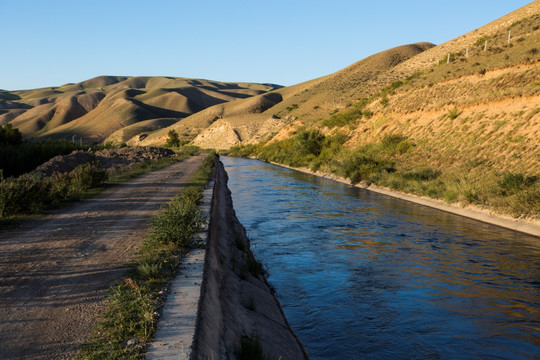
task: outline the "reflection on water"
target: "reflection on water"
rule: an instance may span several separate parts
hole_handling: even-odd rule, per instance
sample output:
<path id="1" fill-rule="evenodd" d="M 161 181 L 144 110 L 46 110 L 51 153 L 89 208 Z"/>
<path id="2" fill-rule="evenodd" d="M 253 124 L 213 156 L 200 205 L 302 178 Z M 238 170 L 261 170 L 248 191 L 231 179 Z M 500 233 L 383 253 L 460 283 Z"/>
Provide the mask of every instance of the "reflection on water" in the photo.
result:
<path id="1" fill-rule="evenodd" d="M 450 214 L 253 160 L 223 158 L 237 216 L 248 231 L 256 254 L 269 269 L 269 280 L 275 287 L 288 319 L 313 359 L 400 358 L 488 358 L 521 359 L 540 358 L 540 239 L 513 232 Z"/>

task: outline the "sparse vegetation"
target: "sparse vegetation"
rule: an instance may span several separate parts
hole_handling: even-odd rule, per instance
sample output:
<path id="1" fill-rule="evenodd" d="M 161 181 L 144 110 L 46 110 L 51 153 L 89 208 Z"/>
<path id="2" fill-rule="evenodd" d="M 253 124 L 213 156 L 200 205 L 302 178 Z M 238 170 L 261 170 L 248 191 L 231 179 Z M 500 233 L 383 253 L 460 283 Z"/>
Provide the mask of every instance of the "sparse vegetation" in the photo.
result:
<path id="1" fill-rule="evenodd" d="M 139 252 L 139 259 L 130 265 L 130 269 L 124 279 L 110 288 L 107 308 L 102 320 L 94 330 L 91 340 L 82 347 L 78 359 L 138 359 L 144 356 L 145 346 L 153 337 L 157 320 L 157 311 L 163 299 L 160 291 L 176 274 L 182 253 L 196 245 L 191 241 L 201 219 L 198 206 L 204 186 L 208 180 L 216 160 L 215 154 L 209 154 L 201 167 L 189 182 L 191 184 L 181 194 L 173 199 L 150 223 L 151 230 L 143 246 Z M 131 339 L 136 339 L 136 346 L 128 347 L 126 342 Z"/>

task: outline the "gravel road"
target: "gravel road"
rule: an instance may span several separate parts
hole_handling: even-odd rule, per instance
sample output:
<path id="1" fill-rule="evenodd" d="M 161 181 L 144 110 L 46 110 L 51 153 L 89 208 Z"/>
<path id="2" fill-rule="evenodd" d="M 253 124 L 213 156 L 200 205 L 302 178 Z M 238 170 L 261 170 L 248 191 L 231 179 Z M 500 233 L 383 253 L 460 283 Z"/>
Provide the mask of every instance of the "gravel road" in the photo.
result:
<path id="1" fill-rule="evenodd" d="M 159 208 L 179 192 L 201 163 L 204 156 L 196 156 L 158 171 L 149 173 L 122 185 L 111 187 L 92 199 L 57 210 L 39 219 L 27 222 L 18 228 L 0 231 L 0 359 L 65 359 L 75 357 L 79 345 L 85 341 L 100 312 L 104 309 L 107 288 L 124 274 L 124 265 L 133 258 L 146 233 L 148 219 L 155 215 Z"/>

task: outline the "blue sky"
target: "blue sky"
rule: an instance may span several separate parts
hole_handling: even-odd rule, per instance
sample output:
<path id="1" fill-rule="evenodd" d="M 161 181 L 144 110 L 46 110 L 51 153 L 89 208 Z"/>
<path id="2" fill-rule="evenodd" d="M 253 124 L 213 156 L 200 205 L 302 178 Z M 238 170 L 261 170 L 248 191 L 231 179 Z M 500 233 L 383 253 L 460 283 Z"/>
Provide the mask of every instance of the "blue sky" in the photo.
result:
<path id="1" fill-rule="evenodd" d="M 100 75 L 164 75 L 239 82 L 265 82 L 290 85 L 332 73 L 374 53 L 399 45 L 423 41 L 439 44 L 479 27 L 531 2 L 527 0 L 377 1 L 345 0 L 311 1 L 279 0 L 266 1 L 182 0 L 105 0 L 82 1 L 78 0 L 0 0 L 2 39 L 0 54 L 0 89 L 14 90 L 53 86 L 85 80 Z"/>

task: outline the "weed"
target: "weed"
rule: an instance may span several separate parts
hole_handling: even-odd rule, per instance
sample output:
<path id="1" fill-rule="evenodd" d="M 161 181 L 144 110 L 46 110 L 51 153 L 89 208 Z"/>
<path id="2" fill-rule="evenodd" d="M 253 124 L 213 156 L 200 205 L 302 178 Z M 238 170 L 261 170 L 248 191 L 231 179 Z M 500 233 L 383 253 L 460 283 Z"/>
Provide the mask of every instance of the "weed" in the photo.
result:
<path id="1" fill-rule="evenodd" d="M 538 178 L 534 176 L 527 177 L 520 173 L 505 173 L 502 178 L 498 183 L 498 185 L 504 194 L 515 193 L 525 188 L 533 185 L 537 182 Z"/>
<path id="2" fill-rule="evenodd" d="M 433 180 L 439 177 L 442 173 L 442 172 L 438 170 L 434 170 L 430 168 L 425 168 L 418 171 L 410 172 L 405 173 L 402 175 L 404 179 L 410 180 L 423 181 L 428 181 Z"/>
<path id="3" fill-rule="evenodd" d="M 483 36 L 478 39 L 477 40 L 474 44 L 475 46 L 479 46 L 484 45 L 487 40 L 491 39 L 491 36 L 487 35 L 485 36 Z"/>
<path id="4" fill-rule="evenodd" d="M 461 111 L 455 107 L 451 109 L 450 109 L 447 114 L 448 118 L 452 120 L 456 119 L 461 113 Z"/>

